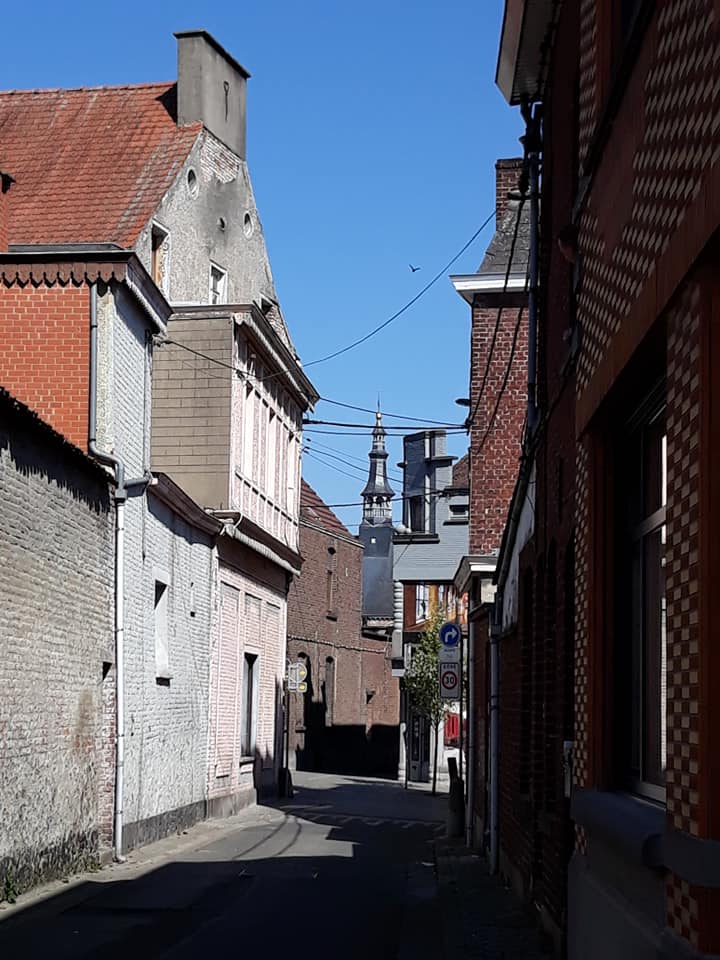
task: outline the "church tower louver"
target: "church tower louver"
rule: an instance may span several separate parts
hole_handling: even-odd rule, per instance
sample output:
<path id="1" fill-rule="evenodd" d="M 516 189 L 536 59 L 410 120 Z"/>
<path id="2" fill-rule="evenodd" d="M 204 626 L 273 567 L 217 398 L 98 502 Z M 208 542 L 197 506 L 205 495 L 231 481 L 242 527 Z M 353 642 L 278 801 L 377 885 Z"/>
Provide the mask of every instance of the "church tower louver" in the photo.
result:
<path id="1" fill-rule="evenodd" d="M 378 403 L 372 448 L 369 454 L 369 471 L 368 480 L 362 492 L 363 504 L 363 518 L 359 528 L 359 538 L 364 545 L 363 566 L 363 617 L 365 626 L 382 630 L 392 626 L 393 616 L 393 587 L 392 564 L 393 543 L 392 502 L 395 493 L 387 480 L 387 462 L 388 454 L 385 448 L 385 431 L 382 424 L 382 415 Z"/>

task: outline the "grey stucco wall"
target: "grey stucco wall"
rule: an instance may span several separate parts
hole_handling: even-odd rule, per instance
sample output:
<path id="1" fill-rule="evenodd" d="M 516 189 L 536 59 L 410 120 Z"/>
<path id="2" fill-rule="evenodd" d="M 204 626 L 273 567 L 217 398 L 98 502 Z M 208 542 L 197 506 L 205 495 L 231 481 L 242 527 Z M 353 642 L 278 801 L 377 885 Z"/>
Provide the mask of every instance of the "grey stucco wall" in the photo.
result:
<path id="1" fill-rule="evenodd" d="M 275 301 L 276 295 L 262 229 L 246 164 L 208 131 L 203 130 L 178 176 L 156 211 L 154 220 L 169 233 L 169 268 L 166 286 L 166 296 L 172 304 L 208 303 L 210 260 L 227 271 L 227 303 L 248 303 L 259 300 L 261 294 Z M 151 221 L 144 228 L 136 245 L 136 252 L 149 270 L 151 265 Z M 188 187 L 188 172 L 191 168 L 195 172 L 198 188 L 196 197 Z M 221 217 L 224 221 L 224 230 L 220 225 Z"/>
<path id="2" fill-rule="evenodd" d="M 98 469 L 26 418 L 15 419 L 0 403 L 0 880 L 9 877 L 18 890 L 42 880 L 74 870 L 97 858 L 100 813 L 99 788 L 103 750 L 109 748 L 102 735 L 102 704 L 106 686 L 115 682 L 112 671 L 104 675 L 103 662 L 113 660 L 113 514 L 106 481 Z"/>

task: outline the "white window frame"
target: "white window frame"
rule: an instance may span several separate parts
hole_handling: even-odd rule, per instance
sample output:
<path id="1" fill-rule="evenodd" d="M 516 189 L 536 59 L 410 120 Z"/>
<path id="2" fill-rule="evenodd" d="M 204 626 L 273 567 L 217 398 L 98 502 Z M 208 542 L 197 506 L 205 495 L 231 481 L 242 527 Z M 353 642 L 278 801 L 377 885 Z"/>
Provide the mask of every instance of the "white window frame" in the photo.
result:
<path id="1" fill-rule="evenodd" d="M 153 572 L 153 631 L 154 635 L 156 679 L 169 681 L 172 677 L 170 668 L 169 625 L 170 579 L 168 572 L 154 567 Z"/>
<path id="2" fill-rule="evenodd" d="M 211 260 L 209 271 L 209 288 L 208 301 L 210 305 L 221 305 L 227 303 L 227 271 L 218 264 Z M 217 288 L 217 299 L 213 299 L 216 293 L 213 282 L 215 272 L 219 273 L 219 282 Z"/>

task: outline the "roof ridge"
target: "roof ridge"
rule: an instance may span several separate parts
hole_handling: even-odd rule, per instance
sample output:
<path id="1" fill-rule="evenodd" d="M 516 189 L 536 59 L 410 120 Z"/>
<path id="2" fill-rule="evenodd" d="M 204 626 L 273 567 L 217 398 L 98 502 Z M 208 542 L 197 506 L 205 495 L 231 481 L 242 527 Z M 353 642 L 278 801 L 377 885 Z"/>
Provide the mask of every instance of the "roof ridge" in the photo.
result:
<path id="1" fill-rule="evenodd" d="M 7 90 L 0 90 L 0 96 L 9 96 L 23 94 L 39 94 L 93 92 L 104 90 L 142 89 L 165 88 L 177 84 L 176 79 L 166 81 L 159 81 L 117 84 L 104 84 L 92 86 L 35 88 L 15 88 Z"/>

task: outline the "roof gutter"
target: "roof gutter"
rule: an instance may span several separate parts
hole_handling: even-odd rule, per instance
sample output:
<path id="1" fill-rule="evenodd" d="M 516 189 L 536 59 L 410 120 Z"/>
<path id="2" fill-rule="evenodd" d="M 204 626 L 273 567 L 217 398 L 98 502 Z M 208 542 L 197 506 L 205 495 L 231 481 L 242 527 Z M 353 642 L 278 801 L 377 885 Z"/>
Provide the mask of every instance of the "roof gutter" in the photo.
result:
<path id="1" fill-rule="evenodd" d="M 506 0 L 496 71 L 496 83 L 509 105 L 517 105 L 524 101 L 532 103 L 542 99 L 544 80 L 544 56 L 547 37 L 555 18 L 555 14 L 563 0 Z"/>

